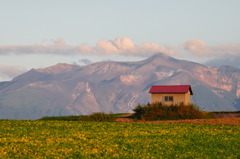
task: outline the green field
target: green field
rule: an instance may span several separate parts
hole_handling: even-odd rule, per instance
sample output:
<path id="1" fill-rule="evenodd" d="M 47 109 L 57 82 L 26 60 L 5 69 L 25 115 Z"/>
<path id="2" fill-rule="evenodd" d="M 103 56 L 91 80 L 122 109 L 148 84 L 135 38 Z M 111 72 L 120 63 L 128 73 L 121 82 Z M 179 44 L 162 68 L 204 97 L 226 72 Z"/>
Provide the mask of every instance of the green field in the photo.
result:
<path id="1" fill-rule="evenodd" d="M 125 158 L 210 158 L 240 158 L 240 127 L 227 125 L 208 125 L 186 124 L 157 124 L 135 123 L 100 122 L 57 121 L 32 121 L 10 120 L 0 120 L 0 158 Z"/>

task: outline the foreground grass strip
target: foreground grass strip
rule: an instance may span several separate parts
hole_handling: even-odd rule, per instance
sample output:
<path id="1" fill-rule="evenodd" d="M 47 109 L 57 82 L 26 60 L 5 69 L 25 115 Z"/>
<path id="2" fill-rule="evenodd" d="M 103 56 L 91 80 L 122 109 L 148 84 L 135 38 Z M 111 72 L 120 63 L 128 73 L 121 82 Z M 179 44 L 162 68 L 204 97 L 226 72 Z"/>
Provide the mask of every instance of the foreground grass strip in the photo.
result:
<path id="1" fill-rule="evenodd" d="M 0 120 L 0 158 L 149 158 L 153 157 L 160 158 L 240 158 L 240 127 L 227 125 L 205 125 L 183 124 L 155 124 L 133 123 L 99 122 L 84 122 L 50 121 L 30 121 L 8 120 Z"/>

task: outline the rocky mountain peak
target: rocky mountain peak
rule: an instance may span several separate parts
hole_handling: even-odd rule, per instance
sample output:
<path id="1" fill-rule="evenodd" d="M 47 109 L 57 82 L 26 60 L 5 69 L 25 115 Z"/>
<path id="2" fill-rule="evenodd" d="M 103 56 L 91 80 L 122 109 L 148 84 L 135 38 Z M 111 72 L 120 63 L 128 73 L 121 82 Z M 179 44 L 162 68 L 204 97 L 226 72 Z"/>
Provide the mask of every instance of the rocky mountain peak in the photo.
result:
<path id="1" fill-rule="evenodd" d="M 45 68 L 36 69 L 36 71 L 44 73 L 53 74 L 58 74 L 72 71 L 80 67 L 81 66 L 68 64 L 62 63 L 58 63 L 60 64 L 56 64 L 56 65 Z"/>
<path id="2" fill-rule="evenodd" d="M 152 62 L 150 63 L 159 62 L 165 62 L 163 63 L 168 62 L 175 61 L 176 59 L 164 53 L 158 52 L 160 53 L 157 53 L 143 61 L 148 62 Z"/>

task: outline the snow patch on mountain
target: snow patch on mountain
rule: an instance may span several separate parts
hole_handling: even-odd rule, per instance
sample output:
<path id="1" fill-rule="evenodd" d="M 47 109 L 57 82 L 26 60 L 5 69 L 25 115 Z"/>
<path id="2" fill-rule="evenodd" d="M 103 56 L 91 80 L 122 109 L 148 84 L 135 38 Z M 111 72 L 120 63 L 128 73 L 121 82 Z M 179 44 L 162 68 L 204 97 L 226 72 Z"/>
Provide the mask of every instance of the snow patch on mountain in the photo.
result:
<path id="1" fill-rule="evenodd" d="M 51 83 L 44 82 L 40 81 L 41 82 L 36 82 L 30 83 L 25 86 L 29 87 L 42 88 L 53 88 L 53 84 Z"/>
<path id="2" fill-rule="evenodd" d="M 140 80 L 141 76 L 133 75 L 122 75 L 121 74 L 120 79 L 124 84 L 131 84 L 138 81 L 139 78 Z"/>

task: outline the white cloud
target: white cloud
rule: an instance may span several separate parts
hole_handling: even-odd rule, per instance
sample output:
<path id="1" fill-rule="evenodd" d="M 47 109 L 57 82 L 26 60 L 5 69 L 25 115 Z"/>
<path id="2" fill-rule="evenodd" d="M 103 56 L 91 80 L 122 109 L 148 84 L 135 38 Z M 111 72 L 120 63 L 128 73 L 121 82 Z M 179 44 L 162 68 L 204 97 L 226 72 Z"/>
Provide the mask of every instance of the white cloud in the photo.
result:
<path id="1" fill-rule="evenodd" d="M 116 38 L 115 40 L 111 41 L 102 40 L 98 42 L 96 46 L 91 48 L 90 52 L 94 52 L 104 54 L 117 54 L 122 55 L 139 56 L 146 57 L 153 54 L 160 52 L 166 53 L 172 55 L 177 55 L 174 48 L 166 46 L 162 46 L 155 43 L 153 43 L 145 42 L 139 45 L 133 43 L 130 38 L 124 37 L 126 38 Z"/>
<path id="2" fill-rule="evenodd" d="M 196 39 L 192 39 L 194 40 L 190 40 L 186 42 L 186 43 L 179 47 L 182 49 L 189 51 L 194 54 L 200 56 L 204 56 L 208 54 L 209 54 L 209 52 L 208 47 L 204 41 Z"/>
<path id="3" fill-rule="evenodd" d="M 98 51 L 104 54 L 118 54 L 119 52 L 119 50 L 114 46 L 112 42 L 104 40 L 102 40 L 98 42 L 96 46 L 96 50 L 94 51 Z"/>
<path id="4" fill-rule="evenodd" d="M 123 50 L 129 50 L 130 51 L 136 48 L 135 44 L 128 38 L 124 37 L 126 38 L 117 38 L 112 42 L 118 49 Z"/>
<path id="5" fill-rule="evenodd" d="M 240 44 L 229 44 L 227 45 L 222 45 L 211 47 L 212 52 L 217 53 L 215 54 L 230 55 L 240 55 Z"/>
<path id="6" fill-rule="evenodd" d="M 50 43 L 45 43 L 29 45 L 0 45 L 0 55 L 17 54 L 17 55 L 20 54 L 62 54 L 67 55 L 67 53 L 72 53 L 74 47 L 67 45 L 63 39 L 58 39 L 49 44 Z"/>
<path id="7" fill-rule="evenodd" d="M 140 47 L 140 48 L 146 52 L 154 53 L 158 52 L 167 53 L 173 56 L 178 56 L 178 52 L 177 54 L 175 50 L 177 50 L 173 47 L 167 46 L 161 46 L 155 43 L 154 43 L 145 42 L 141 44 Z"/>
<path id="8" fill-rule="evenodd" d="M 181 44 L 180 49 L 186 50 L 187 51 L 191 53 L 196 56 L 207 56 L 232 55 L 239 55 L 240 53 L 240 44 L 231 44 L 223 45 L 213 46 L 209 46 L 202 40 L 197 39 L 193 39 L 188 41 L 182 45 Z"/>
<path id="9" fill-rule="evenodd" d="M 5 81 L 10 80 L 15 77 L 27 71 L 24 67 L 20 66 L 10 66 L 0 65 L 0 81 Z"/>
<path id="10" fill-rule="evenodd" d="M 100 55 L 98 56 L 107 55 L 119 55 L 142 56 L 148 56 L 154 54 L 158 52 L 162 52 L 173 55 L 177 55 L 173 47 L 163 46 L 153 43 L 146 42 L 139 45 L 135 44 L 130 38 L 125 37 L 121 38 L 117 38 L 113 40 L 101 40 L 94 46 L 89 46 L 87 43 L 75 46 L 69 45 L 62 39 L 59 39 L 54 41 L 50 43 L 46 43 L 31 45 L 0 45 L 0 55 L 19 54 L 52 54 L 68 56 L 69 55 Z"/>

